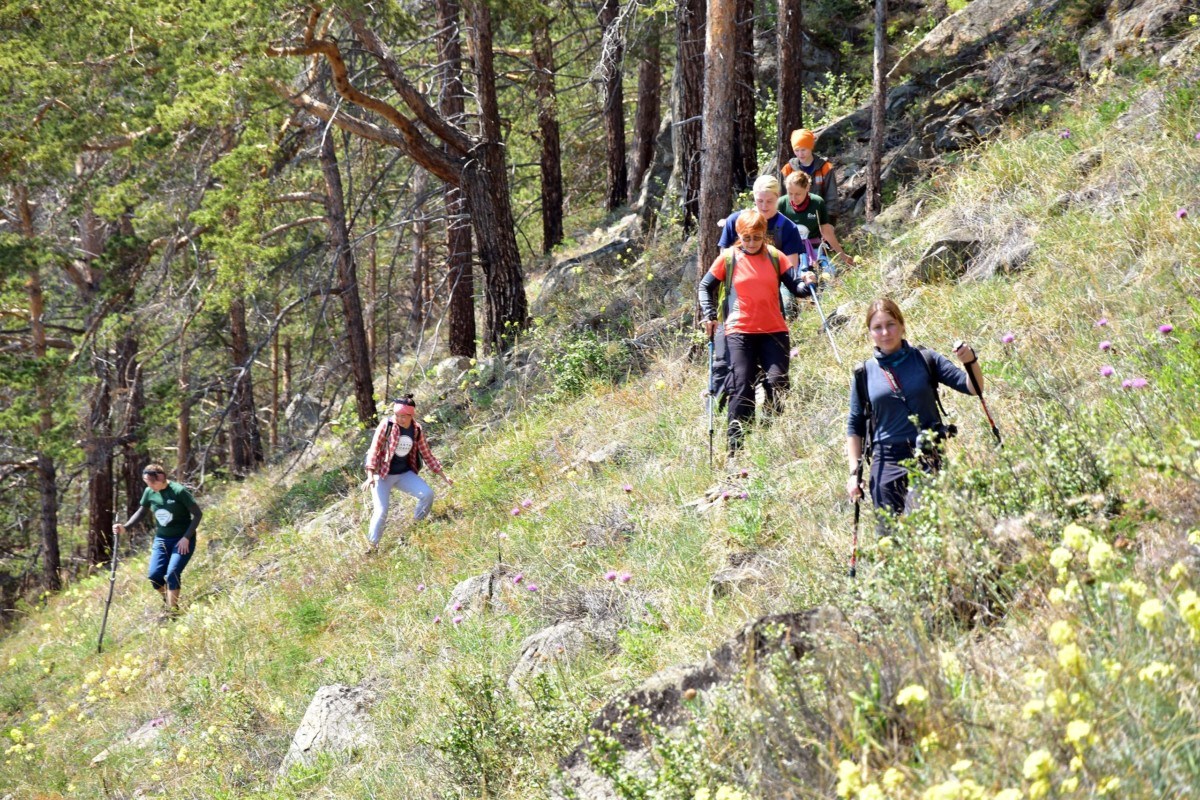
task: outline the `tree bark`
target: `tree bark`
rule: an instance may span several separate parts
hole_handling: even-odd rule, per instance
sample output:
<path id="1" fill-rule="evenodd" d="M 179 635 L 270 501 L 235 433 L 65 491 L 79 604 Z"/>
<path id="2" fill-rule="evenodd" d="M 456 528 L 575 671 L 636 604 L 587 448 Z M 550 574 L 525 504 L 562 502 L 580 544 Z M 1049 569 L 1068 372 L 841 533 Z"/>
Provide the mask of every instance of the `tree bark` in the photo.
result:
<path id="1" fill-rule="evenodd" d="M 803 127 L 803 113 L 802 46 L 803 42 L 802 21 L 802 0 L 778 0 L 777 42 L 779 58 L 777 116 L 778 142 L 777 147 L 780 169 L 794 155 L 790 142 L 791 131 Z"/>
<path id="2" fill-rule="evenodd" d="M 329 244 L 337 275 L 340 290 L 339 295 L 345 320 L 349 361 L 355 389 L 356 409 L 359 421 L 364 426 L 374 426 L 376 415 L 370 355 L 363 318 L 355 261 L 346 220 L 343 186 L 336 154 L 333 131 L 327 128 L 320 131 L 319 159 L 325 186 L 326 219 L 329 232 Z"/>
<path id="3" fill-rule="evenodd" d="M 886 102 L 887 86 L 885 65 L 886 39 L 886 0 L 875 0 L 874 27 L 873 84 L 871 123 L 871 135 L 869 149 L 867 183 L 865 203 L 865 216 L 867 221 L 872 221 L 882 208 L 882 184 L 881 177 L 883 152 L 886 135 Z"/>
<path id="4" fill-rule="evenodd" d="M 120 479 L 124 493 L 126 518 L 137 509 L 144 487 L 140 472 L 150 460 L 141 435 L 145 403 L 144 386 L 138 357 L 139 341 L 133 329 L 129 328 L 124 333 L 119 343 L 116 358 L 116 385 L 119 398 L 123 401 L 120 415 L 123 420 L 120 432 L 122 463 Z"/>
<path id="5" fill-rule="evenodd" d="M 754 91 L 754 0 L 736 0 L 735 35 L 736 54 L 734 58 L 735 130 L 733 143 L 732 184 L 737 189 L 750 188 L 758 174 L 757 153 L 757 140 L 755 122 L 756 105 Z"/>
<path id="6" fill-rule="evenodd" d="M 555 87 L 555 73 L 549 16 L 540 15 L 535 22 L 532 34 L 533 81 L 538 104 L 538 129 L 541 146 L 540 157 L 540 169 L 542 192 L 542 253 L 550 253 L 555 246 L 562 242 L 564 236 L 563 223 L 564 193 L 561 159 L 561 146 Z"/>
<path id="7" fill-rule="evenodd" d="M 475 314 L 471 230 L 461 189 L 447 182 L 444 194 L 446 221 L 447 269 L 450 290 L 449 309 L 449 349 L 453 356 L 475 357 L 477 332 Z M 464 92 L 461 73 L 462 53 L 459 30 L 460 5 L 456 0 L 438 0 L 437 9 L 441 33 L 442 91 L 438 110 L 451 124 L 461 127 L 465 113 Z"/>
<path id="8" fill-rule="evenodd" d="M 188 353 L 186 342 L 180 341 L 179 365 L 177 380 L 177 385 L 180 397 L 180 409 L 177 424 L 177 446 L 175 474 L 180 480 L 191 472 L 191 410 L 192 402 L 189 377 L 187 365 Z"/>
<path id="9" fill-rule="evenodd" d="M 701 181 L 704 191 L 700 198 L 698 275 L 702 277 L 718 253 L 718 232 L 721 222 L 730 213 L 732 200 L 731 163 L 729 158 L 734 134 L 733 112 L 734 108 L 735 16 L 737 0 L 708 0 L 705 58 L 704 129 Z"/>
<path id="10" fill-rule="evenodd" d="M 656 13 L 646 21 L 644 48 L 639 64 L 638 77 L 638 103 L 635 121 L 633 166 L 629 189 L 629 201 L 633 201 L 640 191 L 642 182 L 653 160 L 655 144 L 661 120 L 661 89 L 662 77 L 661 54 L 661 24 Z"/>
<path id="11" fill-rule="evenodd" d="M 84 443 L 88 481 L 88 524 L 86 558 L 89 565 L 103 564 L 111 555 L 111 531 L 114 520 L 114 492 L 111 419 L 111 376 L 108 358 L 96 358 L 95 363 L 98 381 L 92 395 L 88 418 L 88 435 Z"/>
<path id="12" fill-rule="evenodd" d="M 418 205 L 415 210 L 415 218 L 412 224 L 411 258 L 410 311 L 410 322 L 414 332 L 419 332 L 427 311 L 427 299 L 425 288 L 428 265 L 428 251 L 426 237 L 428 226 L 423 205 Z M 418 169 L 413 176 L 412 191 L 415 197 L 423 197 L 426 191 L 427 173 Z"/>
<path id="13" fill-rule="evenodd" d="M 230 329 L 230 356 L 235 371 L 230 386 L 230 400 L 229 451 L 231 474 L 237 478 L 244 478 L 263 463 L 263 451 L 253 395 L 252 366 L 245 317 L 245 301 L 240 292 L 230 303 L 229 311 Z"/>
<path id="14" fill-rule="evenodd" d="M 701 157 L 704 129 L 704 77 L 706 13 L 706 0 L 680 0 L 676 7 L 677 31 L 677 69 L 679 77 L 679 106 L 674 117 L 677 133 L 675 144 L 676 167 L 682 174 L 681 187 L 683 211 L 683 232 L 685 237 L 695 225 L 700 213 Z"/>
<path id="15" fill-rule="evenodd" d="M 606 143 L 608 190 L 605 207 L 611 211 L 625 204 L 628 193 L 628 177 L 626 155 L 623 91 L 623 64 L 624 46 L 623 35 L 616 25 L 619 7 L 619 0 L 603 0 L 599 17 L 604 42 L 601 60 L 604 76 L 602 89 L 603 95 L 603 118 Z"/>

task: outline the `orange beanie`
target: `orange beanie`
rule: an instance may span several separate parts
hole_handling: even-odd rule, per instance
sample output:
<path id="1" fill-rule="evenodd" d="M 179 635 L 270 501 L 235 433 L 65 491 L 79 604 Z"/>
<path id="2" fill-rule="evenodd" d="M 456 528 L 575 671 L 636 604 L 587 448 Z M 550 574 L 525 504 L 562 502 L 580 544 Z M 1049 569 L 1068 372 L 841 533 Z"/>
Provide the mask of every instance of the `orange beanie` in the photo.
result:
<path id="1" fill-rule="evenodd" d="M 811 130 L 805 129 L 798 129 L 791 132 L 790 141 L 793 148 L 801 148 L 812 149 L 815 144 L 815 136 Z"/>

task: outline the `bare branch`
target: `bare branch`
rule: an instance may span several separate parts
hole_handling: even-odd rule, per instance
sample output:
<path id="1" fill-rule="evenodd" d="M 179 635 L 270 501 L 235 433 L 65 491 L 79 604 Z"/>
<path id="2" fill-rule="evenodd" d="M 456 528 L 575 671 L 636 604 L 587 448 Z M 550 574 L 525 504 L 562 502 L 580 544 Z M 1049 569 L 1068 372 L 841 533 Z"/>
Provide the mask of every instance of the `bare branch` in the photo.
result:
<path id="1" fill-rule="evenodd" d="M 282 224 L 262 234 L 261 239 L 265 240 L 291 229 L 317 222 L 322 222 L 326 218 L 322 215 L 316 216 L 305 217 Z"/>
<path id="2" fill-rule="evenodd" d="M 321 193 L 315 192 L 295 192 L 282 194 L 266 200 L 267 204 L 274 204 L 292 202 L 308 202 L 325 203 L 325 197 Z"/>

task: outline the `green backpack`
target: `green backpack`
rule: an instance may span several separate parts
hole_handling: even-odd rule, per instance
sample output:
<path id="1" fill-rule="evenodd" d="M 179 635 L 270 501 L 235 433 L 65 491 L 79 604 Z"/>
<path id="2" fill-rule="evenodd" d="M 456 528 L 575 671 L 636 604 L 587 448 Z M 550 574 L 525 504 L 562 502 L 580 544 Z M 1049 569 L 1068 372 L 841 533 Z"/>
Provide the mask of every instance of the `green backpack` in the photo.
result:
<path id="1" fill-rule="evenodd" d="M 737 260 L 736 255 L 736 248 L 730 247 L 723 252 L 726 270 L 726 277 L 721 283 L 718 294 L 717 311 L 717 322 L 724 322 L 727 316 L 728 292 L 728 287 L 732 285 L 734 268 Z M 780 258 L 783 254 L 770 245 L 766 245 L 766 254 L 777 272 L 777 277 L 781 276 Z M 785 311 L 782 298 L 780 298 L 780 304 L 781 312 Z"/>

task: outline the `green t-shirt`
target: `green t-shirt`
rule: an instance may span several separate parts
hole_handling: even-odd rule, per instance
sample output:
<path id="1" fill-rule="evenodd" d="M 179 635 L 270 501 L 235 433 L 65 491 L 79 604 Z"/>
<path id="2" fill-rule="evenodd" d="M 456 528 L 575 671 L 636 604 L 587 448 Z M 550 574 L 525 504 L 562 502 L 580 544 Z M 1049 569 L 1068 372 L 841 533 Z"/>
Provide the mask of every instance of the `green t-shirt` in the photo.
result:
<path id="1" fill-rule="evenodd" d="M 786 194 L 779 198 L 777 210 L 797 225 L 807 228 L 807 239 L 818 239 L 822 236 L 820 226 L 829 222 L 824 200 L 820 196 L 810 193 L 803 211 L 797 211 L 792 208 L 790 201 Z"/>
<path id="2" fill-rule="evenodd" d="M 159 493 L 147 487 L 144 492 L 139 505 L 148 510 L 156 522 L 156 537 L 172 538 L 185 535 L 191 523 L 192 517 L 191 508 L 198 506 L 192 495 L 182 484 L 171 481 Z"/>

